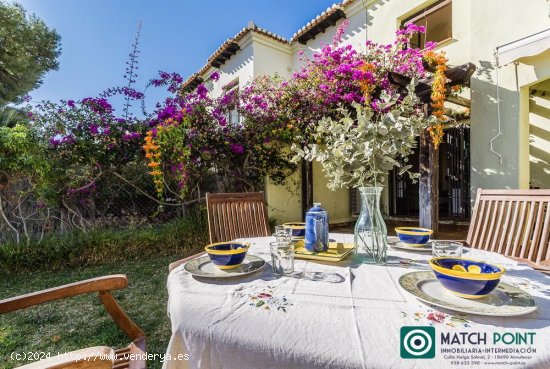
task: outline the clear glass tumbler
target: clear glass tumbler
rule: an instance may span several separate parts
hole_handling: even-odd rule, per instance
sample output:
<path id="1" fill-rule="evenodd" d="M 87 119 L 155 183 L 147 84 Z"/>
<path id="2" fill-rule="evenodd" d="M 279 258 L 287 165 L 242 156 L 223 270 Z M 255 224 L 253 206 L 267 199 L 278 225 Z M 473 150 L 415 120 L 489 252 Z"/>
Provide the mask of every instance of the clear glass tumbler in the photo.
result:
<path id="1" fill-rule="evenodd" d="M 453 241 L 432 241 L 432 253 L 434 257 L 462 257 L 463 247 L 462 243 Z"/>
<path id="2" fill-rule="evenodd" d="M 270 248 L 272 261 L 272 265 L 274 274 L 279 275 L 288 275 L 294 273 L 294 245 L 292 242 L 282 241 L 270 242 Z"/>
<path id="3" fill-rule="evenodd" d="M 292 229 L 284 226 L 282 225 L 279 225 L 275 226 L 275 232 L 273 235 L 276 239 L 276 241 L 281 242 L 291 242 L 292 238 Z"/>

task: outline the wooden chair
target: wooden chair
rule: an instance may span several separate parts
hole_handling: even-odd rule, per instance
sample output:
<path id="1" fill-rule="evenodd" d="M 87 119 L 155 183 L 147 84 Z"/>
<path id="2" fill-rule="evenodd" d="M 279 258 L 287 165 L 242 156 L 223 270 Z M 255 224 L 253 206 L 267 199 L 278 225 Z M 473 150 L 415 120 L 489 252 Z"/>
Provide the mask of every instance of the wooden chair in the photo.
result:
<path id="1" fill-rule="evenodd" d="M 256 192 L 252 193 L 207 193 L 206 197 L 210 243 L 229 241 L 237 238 L 270 236 L 270 231 L 269 224 L 263 192 Z"/>
<path id="2" fill-rule="evenodd" d="M 116 350 L 104 346 L 87 348 L 36 362 L 20 367 L 25 369 L 46 368 L 71 368 L 86 369 L 90 368 L 129 369 L 146 369 L 145 353 L 146 349 L 146 337 L 143 331 L 129 318 L 111 295 L 110 291 L 127 287 L 128 283 L 126 275 L 111 275 L 86 280 L 11 298 L 0 301 L 0 314 L 18 310 L 44 303 L 92 292 L 98 292 L 102 303 L 116 324 L 132 341 L 130 345 L 122 349 Z M 80 360 L 74 361 L 77 356 Z"/>
<path id="3" fill-rule="evenodd" d="M 470 247 L 497 252 L 522 262 L 526 262 L 537 269 L 550 271 L 550 190 L 496 190 L 478 189 L 472 218 L 466 242 Z"/>
<path id="4" fill-rule="evenodd" d="M 252 193 L 207 193 L 206 196 L 210 243 L 229 241 L 239 238 L 270 236 L 270 231 L 268 217 L 263 192 L 256 192 Z M 169 265 L 169 271 L 190 260 L 204 254 L 203 252 L 178 261 L 174 262 Z"/>

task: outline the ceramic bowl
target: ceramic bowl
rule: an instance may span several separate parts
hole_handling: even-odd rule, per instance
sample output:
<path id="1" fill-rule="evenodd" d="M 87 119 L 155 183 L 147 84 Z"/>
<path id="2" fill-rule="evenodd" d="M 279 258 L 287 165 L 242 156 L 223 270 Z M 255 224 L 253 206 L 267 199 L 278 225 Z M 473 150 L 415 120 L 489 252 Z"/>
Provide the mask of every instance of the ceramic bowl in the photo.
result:
<path id="1" fill-rule="evenodd" d="M 506 270 L 502 267 L 494 264 L 490 264 L 480 261 L 462 258 L 444 257 L 430 259 L 429 263 L 439 282 L 447 289 L 451 292 L 461 297 L 469 299 L 477 299 L 485 296 L 495 289 Z"/>
<path id="2" fill-rule="evenodd" d="M 246 243 L 234 242 L 221 242 L 207 245 L 205 249 L 213 264 L 222 270 L 233 269 L 239 267 L 245 258 L 250 245 Z"/>
<path id="3" fill-rule="evenodd" d="M 289 223 L 284 223 L 283 226 L 287 227 L 292 229 L 292 237 L 295 238 L 303 239 L 305 236 L 305 223 L 297 222 L 291 222 Z"/>
<path id="4" fill-rule="evenodd" d="M 411 246 L 423 246 L 428 242 L 433 231 L 430 229 L 415 227 L 398 227 L 394 229 L 402 243 L 403 242 Z"/>

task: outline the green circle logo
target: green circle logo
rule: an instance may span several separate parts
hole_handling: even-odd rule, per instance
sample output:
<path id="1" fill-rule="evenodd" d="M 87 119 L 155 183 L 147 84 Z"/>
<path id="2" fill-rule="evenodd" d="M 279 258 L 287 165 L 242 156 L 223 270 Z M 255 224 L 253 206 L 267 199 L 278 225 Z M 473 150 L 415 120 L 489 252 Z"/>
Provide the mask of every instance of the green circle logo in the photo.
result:
<path id="1" fill-rule="evenodd" d="M 400 335 L 400 350 L 401 358 L 408 359 L 420 359 L 435 358 L 435 328 L 430 326 L 406 326 L 401 328 Z"/>

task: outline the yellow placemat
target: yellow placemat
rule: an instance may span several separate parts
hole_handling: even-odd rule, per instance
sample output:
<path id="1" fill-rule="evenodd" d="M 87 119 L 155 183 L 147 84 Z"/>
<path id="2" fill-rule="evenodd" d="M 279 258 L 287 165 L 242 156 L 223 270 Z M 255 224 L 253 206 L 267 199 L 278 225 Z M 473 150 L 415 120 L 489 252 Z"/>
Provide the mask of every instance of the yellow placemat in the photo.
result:
<path id="1" fill-rule="evenodd" d="M 310 252 L 305 249 L 305 240 L 300 240 L 295 243 L 295 258 L 304 259 L 318 260 L 323 261 L 340 261 L 353 251 L 354 245 L 350 243 L 334 242 L 329 242 L 329 246 L 327 251 L 323 252 Z"/>

